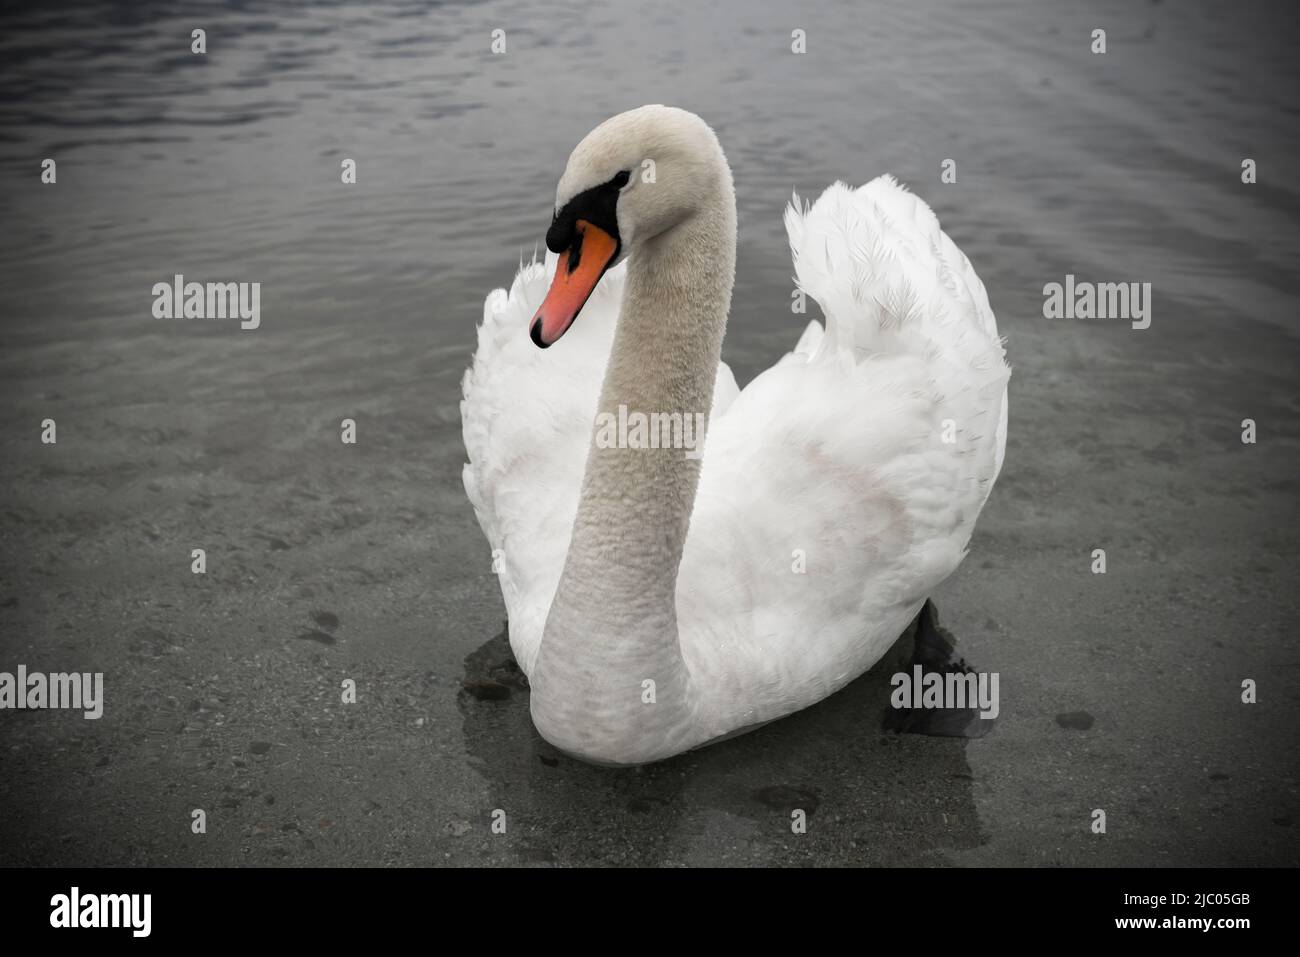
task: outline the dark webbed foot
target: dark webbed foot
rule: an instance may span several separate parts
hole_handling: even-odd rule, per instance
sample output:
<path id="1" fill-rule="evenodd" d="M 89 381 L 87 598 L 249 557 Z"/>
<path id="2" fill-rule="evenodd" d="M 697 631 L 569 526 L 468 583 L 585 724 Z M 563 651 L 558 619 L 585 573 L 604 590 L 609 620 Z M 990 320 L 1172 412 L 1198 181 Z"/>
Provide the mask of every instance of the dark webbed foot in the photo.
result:
<path id="1" fill-rule="evenodd" d="M 976 675 L 975 669 L 955 654 L 955 638 L 938 624 L 937 611 L 932 600 L 927 599 L 915 621 L 912 656 L 905 669 L 914 695 L 909 707 L 890 707 L 884 722 L 884 728 L 898 733 L 909 733 L 936 736 L 975 738 L 982 737 L 992 729 L 995 719 L 981 717 L 978 701 L 966 701 L 971 707 L 922 707 L 920 701 L 921 689 L 915 687 L 916 667 L 920 667 L 922 676 L 938 675 L 945 685 L 950 685 L 946 675 Z M 964 682 L 967 688 L 974 687 L 969 678 Z"/>

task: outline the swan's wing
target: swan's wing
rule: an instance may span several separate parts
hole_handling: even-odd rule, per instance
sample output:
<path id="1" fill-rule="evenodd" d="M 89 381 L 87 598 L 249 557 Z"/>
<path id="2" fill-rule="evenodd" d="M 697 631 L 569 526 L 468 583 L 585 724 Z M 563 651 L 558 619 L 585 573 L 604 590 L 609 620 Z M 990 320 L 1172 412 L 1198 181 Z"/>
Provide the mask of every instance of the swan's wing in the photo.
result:
<path id="1" fill-rule="evenodd" d="M 586 451 L 617 314 L 625 268 L 611 269 L 597 286 L 578 321 L 550 349 L 538 349 L 527 334 L 528 323 L 544 299 L 555 269 L 557 256 L 548 253 L 545 263 L 534 262 L 521 268 L 509 292 L 497 288 L 487 298 L 473 362 L 463 378 L 462 427 L 469 462 L 462 471 L 466 492 L 489 544 L 507 610 L 512 648 L 521 665 L 529 671 L 563 563 L 577 504 Z"/>
<path id="2" fill-rule="evenodd" d="M 821 305 L 828 321 L 824 333 L 812 323 L 793 352 L 753 381 L 709 428 L 697 500 L 679 578 L 678 617 L 686 663 L 715 700 L 700 702 L 703 721 L 715 705 L 720 715 L 748 711 L 748 724 L 770 719 L 832 692 L 873 664 L 905 628 L 931 590 L 957 567 L 1001 463 L 1008 370 L 983 285 L 924 203 L 883 177 L 856 191 L 836 184 L 810 210 L 790 209 L 787 219 L 799 286 Z"/>
<path id="3" fill-rule="evenodd" d="M 527 334 L 528 323 L 544 299 L 555 270 L 557 256 L 548 253 L 544 262 L 522 266 L 509 292 L 497 288 L 487 298 L 473 362 L 463 377 L 461 411 L 464 442 L 469 460 L 463 471 L 464 486 L 492 553 L 507 610 L 512 649 L 525 672 L 530 673 L 569 543 L 600 391 L 622 295 L 626 264 L 608 270 L 568 332 L 549 349 L 538 349 Z M 719 366 L 714 406 L 716 415 L 727 409 L 739 391 L 729 367 Z"/>

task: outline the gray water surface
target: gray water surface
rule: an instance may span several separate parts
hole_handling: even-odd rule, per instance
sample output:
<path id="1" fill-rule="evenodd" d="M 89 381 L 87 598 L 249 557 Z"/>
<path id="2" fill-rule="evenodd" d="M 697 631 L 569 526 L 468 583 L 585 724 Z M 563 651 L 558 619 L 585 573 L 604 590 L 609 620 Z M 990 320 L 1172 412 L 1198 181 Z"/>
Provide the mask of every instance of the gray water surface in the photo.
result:
<path id="1" fill-rule="evenodd" d="M 663 3 L 346 3 L 303 6 L 70 3 L 0 16 L 0 276 L 4 345 L 0 358 L 0 669 L 104 671 L 108 703 L 100 722 L 43 712 L 0 712 L 0 863 L 576 864 L 1297 864 L 1297 450 L 1295 265 L 1300 255 L 1297 19 L 1284 4 L 981 2 Z M 532 731 L 524 688 L 483 700 L 462 689 L 478 668 L 504 666 L 503 609 L 489 556 L 460 486 L 459 387 L 485 297 L 539 247 L 568 150 L 604 117 L 652 101 L 694 109 L 716 128 L 735 174 L 740 216 L 738 279 L 724 354 L 743 383 L 793 345 L 806 317 L 790 315 L 791 267 L 780 215 L 790 196 L 891 172 L 927 200 L 984 279 L 1014 366 L 1007 464 L 960 571 L 934 597 L 968 660 L 1002 675 L 1002 716 L 993 735 L 971 742 L 882 734 L 888 662 L 822 705 L 751 735 L 638 772 L 591 769 L 554 754 Z M 151 287 L 179 272 L 192 280 L 261 282 L 262 328 L 153 319 Z M 1153 284 L 1153 325 L 1042 319 L 1043 286 L 1065 277 Z M 358 420 L 357 446 L 338 442 L 341 418 Z M 810 811 L 808 835 L 790 833 L 794 807 Z M 207 549 L 208 574 L 189 573 L 193 547 Z M 39 444 L 44 418 L 58 421 L 58 445 Z M 208 810 L 208 834 L 190 834 L 192 809 Z M 1242 679 L 1259 682 L 1259 704 L 1240 703 Z M 207 30 L 207 55 L 189 53 L 193 28 Z M 1089 52 L 1094 27 L 1108 30 L 1108 53 Z M 1242 419 L 1257 420 L 1259 443 L 1240 443 Z M 57 159 L 57 184 L 39 182 L 44 157 Z M 1108 549 L 1107 575 L 1088 571 L 1097 547 Z M 357 681 L 358 704 L 340 703 L 340 682 Z M 340 183 L 342 159 L 357 161 L 358 183 Z M 1107 835 L 1088 830 L 1096 808 L 1107 810 Z M 506 836 L 488 829 L 498 807 L 511 821 Z M 1258 184 L 1239 179 L 1246 157 L 1258 162 Z M 793 29 L 807 31 L 807 54 L 791 53 Z M 947 158 L 957 162 L 957 183 L 939 182 Z"/>

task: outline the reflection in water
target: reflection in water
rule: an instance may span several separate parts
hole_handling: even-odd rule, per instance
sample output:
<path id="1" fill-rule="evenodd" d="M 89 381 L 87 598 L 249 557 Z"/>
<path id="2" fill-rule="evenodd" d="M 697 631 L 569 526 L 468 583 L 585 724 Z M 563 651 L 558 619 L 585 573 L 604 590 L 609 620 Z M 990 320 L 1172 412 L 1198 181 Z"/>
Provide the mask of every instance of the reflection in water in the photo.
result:
<path id="1" fill-rule="evenodd" d="M 973 780 L 962 739 L 894 735 L 881 730 L 882 709 L 888 710 L 890 675 L 918 659 L 910 629 L 872 671 L 816 706 L 741 736 L 650 766 L 615 769 L 590 766 L 559 753 L 536 734 L 529 714 L 527 682 L 513 660 L 505 630 L 467 656 L 460 702 L 466 746 L 489 785 L 491 806 L 504 809 L 523 835 L 512 845 L 520 862 L 645 865 L 711 863 L 916 865 L 940 860 L 941 852 L 973 847 L 982 841 L 972 793 Z M 808 832 L 795 835 L 791 825 L 793 811 L 804 811 Z"/>

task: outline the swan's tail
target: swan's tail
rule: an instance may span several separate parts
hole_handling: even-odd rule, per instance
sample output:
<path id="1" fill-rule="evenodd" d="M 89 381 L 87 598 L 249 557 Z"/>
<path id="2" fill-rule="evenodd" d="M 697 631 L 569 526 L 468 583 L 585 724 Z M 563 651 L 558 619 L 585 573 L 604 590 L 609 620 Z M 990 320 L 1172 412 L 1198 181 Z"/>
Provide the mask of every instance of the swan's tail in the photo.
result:
<path id="1" fill-rule="evenodd" d="M 886 174 L 855 190 L 840 181 L 829 187 L 815 203 L 807 204 L 795 194 L 785 214 L 798 286 L 820 304 L 827 317 L 827 342 L 861 352 L 896 351 L 898 340 L 941 319 L 947 308 L 958 307 L 974 331 L 996 340 L 996 325 L 983 285 L 963 254 L 941 229 L 937 217 L 926 203 Z"/>
<path id="2" fill-rule="evenodd" d="M 805 204 L 796 193 L 785 214 L 798 288 L 819 304 L 827 320 L 823 336 L 805 334 L 796 352 L 816 343 L 812 361 L 849 357 L 859 364 L 881 356 L 907 357 L 923 363 L 936 389 L 947 394 L 959 418 L 962 408 L 992 410 L 998 421 L 983 428 L 994 432 L 996 469 L 1001 468 L 1006 432 L 1005 388 L 1010 373 L 985 288 L 964 254 L 942 230 L 930 206 L 886 175 L 854 190 L 840 181 L 828 188 L 814 204 Z"/>

